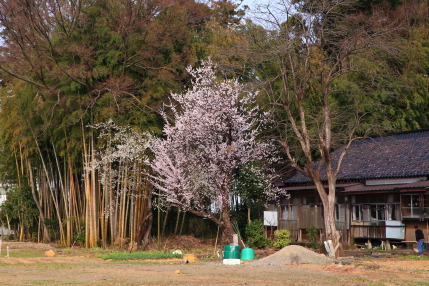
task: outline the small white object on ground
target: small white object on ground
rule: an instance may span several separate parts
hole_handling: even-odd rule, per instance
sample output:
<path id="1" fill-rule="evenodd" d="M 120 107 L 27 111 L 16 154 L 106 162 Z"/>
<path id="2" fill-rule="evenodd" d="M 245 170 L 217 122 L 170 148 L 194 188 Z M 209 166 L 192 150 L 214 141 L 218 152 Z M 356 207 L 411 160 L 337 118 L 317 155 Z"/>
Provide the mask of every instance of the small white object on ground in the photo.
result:
<path id="1" fill-rule="evenodd" d="M 239 265 L 240 263 L 240 259 L 223 259 L 223 264 L 226 265 Z"/>

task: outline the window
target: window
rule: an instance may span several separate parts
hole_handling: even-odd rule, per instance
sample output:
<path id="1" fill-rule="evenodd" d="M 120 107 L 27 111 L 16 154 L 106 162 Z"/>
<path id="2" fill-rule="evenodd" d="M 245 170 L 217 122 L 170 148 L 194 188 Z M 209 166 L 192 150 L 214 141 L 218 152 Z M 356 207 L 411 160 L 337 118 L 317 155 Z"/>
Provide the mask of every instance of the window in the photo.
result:
<path id="1" fill-rule="evenodd" d="M 379 203 L 375 204 L 352 204 L 352 221 L 381 221 L 400 220 L 400 214 L 399 203 L 390 203 L 386 204 Z"/>
<path id="2" fill-rule="evenodd" d="M 345 222 L 347 219 L 348 221 L 348 211 L 349 209 L 347 204 L 335 204 L 335 220 L 339 222 Z"/>
<path id="3" fill-rule="evenodd" d="M 387 220 L 391 221 L 392 220 L 401 220 L 400 205 L 401 204 L 387 204 Z"/>
<path id="4" fill-rule="evenodd" d="M 421 214 L 421 198 L 420 194 L 405 194 L 403 195 L 402 196 L 402 205 L 403 217 L 406 218 L 420 218 Z"/>
<path id="5" fill-rule="evenodd" d="M 298 205 L 285 205 L 283 206 L 282 207 L 282 219 L 285 220 L 297 220 L 298 218 Z"/>
<path id="6" fill-rule="evenodd" d="M 383 204 L 373 204 L 371 205 L 370 206 L 370 216 L 371 220 L 385 220 L 385 205 Z"/>
<path id="7" fill-rule="evenodd" d="M 402 214 L 404 218 L 418 218 L 422 219 L 425 218 L 429 218 L 429 195 L 421 193 L 419 194 L 402 194 L 401 199 L 401 206 Z"/>
<path id="8" fill-rule="evenodd" d="M 423 217 L 425 218 L 429 218 L 429 195 L 423 195 Z"/>
<path id="9" fill-rule="evenodd" d="M 355 221 L 361 221 L 363 220 L 362 215 L 362 205 L 352 205 L 352 220 Z"/>
<path id="10" fill-rule="evenodd" d="M 297 197 L 293 197 L 289 199 L 286 199 L 282 200 L 281 205 L 281 219 L 284 220 L 298 220 L 298 212 L 300 207 L 304 208 L 313 207 L 318 207 L 317 200 L 317 198 L 313 195 L 314 196 Z"/>

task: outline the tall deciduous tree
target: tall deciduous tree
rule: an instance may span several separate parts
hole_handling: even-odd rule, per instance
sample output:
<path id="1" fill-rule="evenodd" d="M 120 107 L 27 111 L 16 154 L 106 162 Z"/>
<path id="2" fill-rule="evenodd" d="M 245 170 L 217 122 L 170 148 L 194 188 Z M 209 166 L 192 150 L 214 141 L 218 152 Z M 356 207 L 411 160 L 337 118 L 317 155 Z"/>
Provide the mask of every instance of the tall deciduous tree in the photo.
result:
<path id="1" fill-rule="evenodd" d="M 377 124 L 373 121 L 367 124 L 368 106 L 365 101 L 372 86 L 367 86 L 366 90 L 354 88 L 357 84 L 348 76 L 355 74 L 372 72 L 363 63 L 378 63 L 387 69 L 386 58 L 391 58 L 398 52 L 396 38 L 403 30 L 400 20 L 388 21 L 390 9 L 375 9 L 368 13 L 360 13 L 357 2 L 347 0 L 335 1 L 318 0 L 314 1 L 282 1 L 281 5 L 264 7 L 265 14 L 269 29 L 265 34 L 257 30 L 252 34 L 254 45 L 259 53 L 265 60 L 261 65 L 266 69 L 262 71 L 269 82 L 267 91 L 273 101 L 275 108 L 278 112 L 279 126 L 278 130 L 279 138 L 289 162 L 294 169 L 308 177 L 313 181 L 323 205 L 325 232 L 325 239 L 332 240 L 336 253 L 340 245 L 340 232 L 336 229 L 335 216 L 336 180 L 342 160 L 358 129 L 364 134 Z M 332 158 L 330 152 L 341 145 L 345 146 L 338 158 Z M 381 107 L 380 102 L 373 102 L 372 108 Z M 375 82 L 381 75 L 374 75 Z M 386 115 L 381 112 L 374 112 L 381 116 Z"/>
<path id="2" fill-rule="evenodd" d="M 254 103 L 255 93 L 245 89 L 235 80 L 217 81 L 211 62 L 205 62 L 202 67 L 194 70 L 188 69 L 193 78 L 193 87 L 183 94 L 172 94 L 168 111 L 165 115 L 166 124 L 163 130 L 165 138 L 156 139 L 153 143 L 151 148 L 155 156 L 151 164 L 154 173 L 153 178 L 153 183 L 158 190 L 160 199 L 184 210 L 209 219 L 219 225 L 227 239 L 231 240 L 234 232 L 230 219 L 230 197 L 236 174 L 239 168 L 252 161 L 274 160 L 274 156 L 270 155 L 271 145 L 257 140 L 263 126 L 264 116 Z M 267 192 L 271 190 L 271 181 L 263 188 Z"/>

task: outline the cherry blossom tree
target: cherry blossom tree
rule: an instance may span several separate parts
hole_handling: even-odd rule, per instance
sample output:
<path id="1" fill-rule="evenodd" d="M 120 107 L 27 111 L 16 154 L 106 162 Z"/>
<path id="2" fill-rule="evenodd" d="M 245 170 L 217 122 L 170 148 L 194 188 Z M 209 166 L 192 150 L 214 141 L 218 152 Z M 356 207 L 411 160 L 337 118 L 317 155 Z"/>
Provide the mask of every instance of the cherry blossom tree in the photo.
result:
<path id="1" fill-rule="evenodd" d="M 217 81 L 211 60 L 203 63 L 201 68 L 187 68 L 193 78 L 192 87 L 183 94 L 171 94 L 170 104 L 163 111 L 166 124 L 163 130 L 165 137 L 154 139 L 151 148 L 155 156 L 151 164 L 154 173 L 152 177 L 154 186 L 158 189 L 161 201 L 215 222 L 222 230 L 227 239 L 231 240 L 234 233 L 230 218 L 231 191 L 235 181 L 238 170 L 246 164 L 255 161 L 269 163 L 275 161 L 273 146 L 270 142 L 264 142 L 258 139 L 268 116 L 260 111 L 255 102 L 256 93 L 248 90 L 235 80 Z M 262 191 L 268 193 L 275 193 L 269 181 Z M 267 175 L 272 177 L 274 172 Z"/>

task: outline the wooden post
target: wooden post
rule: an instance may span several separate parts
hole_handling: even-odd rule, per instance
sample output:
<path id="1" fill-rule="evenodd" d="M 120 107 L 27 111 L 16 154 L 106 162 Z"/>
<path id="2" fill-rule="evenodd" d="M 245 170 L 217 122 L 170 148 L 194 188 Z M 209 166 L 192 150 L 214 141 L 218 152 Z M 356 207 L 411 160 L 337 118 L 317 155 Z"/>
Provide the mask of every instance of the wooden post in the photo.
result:
<path id="1" fill-rule="evenodd" d="M 385 241 L 386 251 L 391 251 L 392 249 L 391 250 L 391 245 L 389 240 L 387 240 Z"/>
<path id="2" fill-rule="evenodd" d="M 233 234 L 233 243 L 236 245 L 238 245 L 238 235 L 237 234 Z"/>

